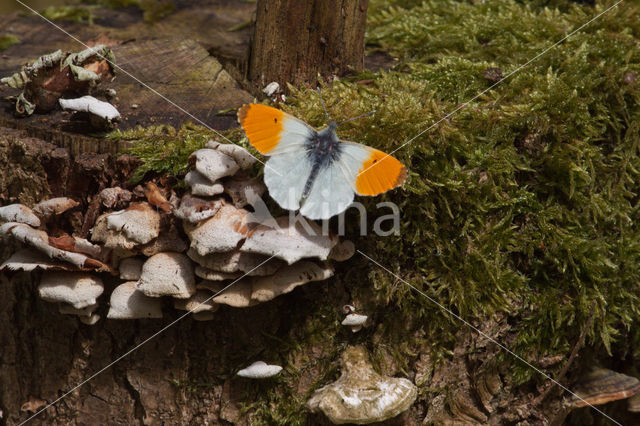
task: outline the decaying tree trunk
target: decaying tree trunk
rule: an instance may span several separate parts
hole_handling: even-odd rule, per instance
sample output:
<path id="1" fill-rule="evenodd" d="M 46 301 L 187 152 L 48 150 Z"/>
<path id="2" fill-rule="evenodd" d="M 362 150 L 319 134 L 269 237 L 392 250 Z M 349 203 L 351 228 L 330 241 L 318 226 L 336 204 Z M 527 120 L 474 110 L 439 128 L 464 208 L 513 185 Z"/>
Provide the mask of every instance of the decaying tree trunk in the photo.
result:
<path id="1" fill-rule="evenodd" d="M 368 0 L 258 0 L 254 38 L 251 45 L 249 68 L 249 79 L 255 87 L 262 87 L 270 82 L 301 84 L 314 84 L 318 74 L 325 76 L 334 74 L 341 75 L 350 68 L 361 70 L 364 65 L 364 38 Z"/>

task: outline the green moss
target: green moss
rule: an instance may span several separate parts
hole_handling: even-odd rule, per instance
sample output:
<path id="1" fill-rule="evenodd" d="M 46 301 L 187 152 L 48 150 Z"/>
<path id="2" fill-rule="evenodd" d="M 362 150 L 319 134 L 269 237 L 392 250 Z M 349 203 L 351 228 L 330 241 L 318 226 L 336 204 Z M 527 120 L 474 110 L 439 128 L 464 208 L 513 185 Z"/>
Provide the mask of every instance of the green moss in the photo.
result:
<path id="1" fill-rule="evenodd" d="M 0 35 L 0 51 L 4 51 L 5 50 L 11 46 L 20 42 L 19 38 L 13 35 L 7 34 L 2 34 L 4 35 Z"/>
<path id="2" fill-rule="evenodd" d="M 93 16 L 90 6 L 85 6 L 79 5 L 77 6 L 51 6 L 41 11 L 42 16 L 51 20 L 62 20 L 92 24 L 93 22 Z"/>

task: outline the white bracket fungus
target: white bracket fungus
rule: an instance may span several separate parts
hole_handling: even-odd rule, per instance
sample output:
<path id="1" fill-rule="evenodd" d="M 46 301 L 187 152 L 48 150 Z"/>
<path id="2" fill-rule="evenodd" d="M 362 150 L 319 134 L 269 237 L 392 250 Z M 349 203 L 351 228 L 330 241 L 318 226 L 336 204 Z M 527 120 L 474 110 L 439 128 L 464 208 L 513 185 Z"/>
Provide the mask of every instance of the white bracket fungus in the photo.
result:
<path id="1" fill-rule="evenodd" d="M 266 95 L 266 96 L 270 97 L 275 94 L 280 90 L 280 86 L 278 82 L 271 82 L 264 87 L 263 91 Z"/>
<path id="2" fill-rule="evenodd" d="M 174 306 L 176 309 L 188 311 L 193 313 L 210 312 L 214 312 L 219 309 L 219 305 L 215 303 L 212 299 L 208 299 L 213 295 L 210 291 L 204 290 L 197 290 L 194 295 L 187 299 L 174 299 Z"/>
<path id="3" fill-rule="evenodd" d="M 135 287 L 146 295 L 152 297 L 171 296 L 177 298 L 190 298 L 195 292 L 195 278 L 192 263 L 188 257 L 180 253 L 168 252 L 164 253 L 159 253 L 149 258 L 143 265 L 140 279 Z"/>
<path id="4" fill-rule="evenodd" d="M 241 169 L 247 169 L 257 161 L 255 157 L 249 153 L 246 149 L 238 145 L 232 144 L 223 144 L 219 142 L 213 140 L 209 140 L 206 145 L 206 148 L 216 150 L 225 154 L 233 158 L 235 162 L 239 165 Z"/>
<path id="5" fill-rule="evenodd" d="M 127 319 L 150 318 L 162 318 L 162 300 L 158 298 L 149 297 L 137 290 L 135 281 L 130 281 L 119 285 L 113 291 L 110 297 L 110 307 L 107 316 L 110 319 Z"/>
<path id="6" fill-rule="evenodd" d="M 182 198 L 180 202 L 179 208 L 174 211 L 174 216 L 184 221 L 192 223 L 196 223 L 214 216 L 223 205 L 223 200 L 206 200 L 186 193 Z"/>
<path id="7" fill-rule="evenodd" d="M 199 255 L 192 247 L 187 251 L 187 255 L 195 262 L 208 270 L 228 273 L 241 272 L 247 273 L 251 276 L 264 276 L 272 274 L 282 266 L 283 262 L 277 259 L 272 259 L 266 262 L 268 257 L 258 254 L 252 253 L 244 253 L 237 250 L 223 253 L 219 253 L 203 256 Z"/>
<path id="8" fill-rule="evenodd" d="M 301 261 L 292 265 L 288 265 L 281 268 L 273 275 L 263 277 L 255 278 L 253 284 L 251 298 L 254 301 L 263 302 L 271 300 L 280 295 L 285 294 L 290 292 L 299 286 L 310 282 L 325 280 L 333 276 L 334 272 L 333 268 L 328 266 L 321 267 L 314 263 L 309 261 Z"/>
<path id="9" fill-rule="evenodd" d="M 22 223 L 38 228 L 41 224 L 40 219 L 35 215 L 32 209 L 21 204 L 12 204 L 6 206 L 0 207 L 0 222 L 13 222 Z"/>
<path id="10" fill-rule="evenodd" d="M 44 274 L 38 287 L 38 291 L 39 297 L 46 301 L 67 303 L 78 310 L 97 303 L 97 299 L 102 293 L 104 289 L 101 278 L 89 274 L 78 272 L 49 272 Z"/>
<path id="11" fill-rule="evenodd" d="M 209 181 L 203 174 L 195 170 L 191 170 L 186 175 L 184 179 L 185 184 L 190 187 L 193 195 L 200 196 L 212 196 L 220 194 L 224 192 L 224 188 L 222 184 Z"/>
<path id="12" fill-rule="evenodd" d="M 148 243 L 159 235 L 160 225 L 160 214 L 146 202 L 134 203 L 127 209 L 101 215 L 96 221 L 92 233 L 92 240 L 104 243 L 105 247 L 110 248 L 118 248 L 130 250 L 139 245 Z"/>
<path id="13" fill-rule="evenodd" d="M 241 377 L 255 379 L 262 379 L 272 377 L 278 374 L 282 369 L 282 367 L 277 365 L 269 365 L 262 361 L 256 361 L 249 366 L 243 369 L 238 371 L 237 375 Z"/>
<path id="14" fill-rule="evenodd" d="M 212 253 L 226 252 L 235 249 L 240 241 L 244 239 L 248 233 L 247 220 L 250 213 L 243 209 L 239 209 L 229 204 L 224 204 L 216 213 L 214 216 L 200 223 L 194 227 L 186 223 L 184 225 L 185 230 L 191 241 L 191 248 L 195 249 L 198 254 L 202 256 Z"/>
<path id="15" fill-rule="evenodd" d="M 333 424 L 353 423 L 358 424 L 365 424 L 383 421 L 394 417 L 406 410 L 412 405 L 417 396 L 417 387 L 407 379 L 382 376 L 375 372 L 368 360 L 364 347 L 348 347 L 342 355 L 342 370 L 341 377 L 336 381 L 317 390 L 307 403 L 307 407 L 313 412 L 322 411 Z"/>
<path id="16" fill-rule="evenodd" d="M 307 257 L 316 257 L 322 260 L 326 260 L 337 241 L 337 237 L 323 235 L 322 230 L 315 222 L 305 222 L 310 226 L 308 231 L 301 222 L 290 223 L 288 215 L 276 219 L 278 227 L 274 228 L 262 225 L 253 230 L 240 249 L 240 251 L 264 254 L 268 256 L 275 255 L 290 264 Z"/>
<path id="17" fill-rule="evenodd" d="M 143 265 L 145 260 L 138 257 L 132 257 L 130 258 L 126 258 L 121 260 L 119 266 L 118 265 L 120 279 L 127 280 L 127 281 L 132 280 L 136 281 L 140 279 L 141 274 Z"/>
<path id="18" fill-rule="evenodd" d="M 202 174 L 205 177 L 212 183 L 216 182 L 220 179 L 226 176 L 230 176 L 234 174 L 239 170 L 239 166 L 231 156 L 216 150 L 204 148 L 205 149 L 200 149 L 191 154 L 188 162 L 195 165 L 195 170 Z"/>

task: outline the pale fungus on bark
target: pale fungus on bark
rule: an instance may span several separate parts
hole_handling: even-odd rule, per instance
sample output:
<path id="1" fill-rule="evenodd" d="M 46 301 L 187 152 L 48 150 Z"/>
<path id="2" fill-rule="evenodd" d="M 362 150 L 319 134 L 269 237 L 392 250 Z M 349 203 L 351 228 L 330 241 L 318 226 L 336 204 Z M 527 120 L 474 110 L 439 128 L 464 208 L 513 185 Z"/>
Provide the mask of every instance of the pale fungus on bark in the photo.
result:
<path id="1" fill-rule="evenodd" d="M 18 251 L 11 255 L 0 267 L 0 271 L 22 271 L 29 272 L 35 270 L 56 270 L 77 271 L 82 270 L 76 266 L 49 258 L 41 252 L 27 248 Z"/>
<path id="2" fill-rule="evenodd" d="M 260 225 L 254 229 L 245 241 L 240 250 L 244 252 L 258 253 L 270 256 L 274 255 L 291 264 L 303 258 L 315 257 L 323 260 L 327 260 L 332 248 L 337 244 L 337 237 L 330 235 L 323 235 L 321 227 L 314 222 L 308 220 L 304 224 L 298 221 L 291 223 L 288 216 L 276 218 L 277 228 L 264 225 Z"/>
<path id="3" fill-rule="evenodd" d="M 38 228 L 41 224 L 40 219 L 36 215 L 32 209 L 21 204 L 13 204 L 0 207 L 0 222 L 13 222 L 26 224 Z"/>
<path id="4" fill-rule="evenodd" d="M 575 394 L 568 399 L 567 403 L 570 408 L 577 408 L 589 405 L 599 405 L 633 396 L 640 392 L 640 380 L 634 377 L 603 368 L 594 368 L 580 379 L 576 386 Z"/>
<path id="5" fill-rule="evenodd" d="M 238 371 L 237 375 L 244 378 L 257 379 L 263 379 L 275 376 L 282 371 L 283 367 L 276 365 L 270 365 L 262 361 L 256 361 L 247 367 Z"/>
<path id="6" fill-rule="evenodd" d="M 351 258 L 355 253 L 355 246 L 353 242 L 349 240 L 342 240 L 337 243 L 332 249 L 329 255 L 329 258 L 336 261 L 341 262 L 345 261 Z"/>
<path id="7" fill-rule="evenodd" d="M 192 264 L 189 258 L 183 254 L 173 252 L 159 253 L 147 259 L 142 268 L 141 276 L 135 287 L 149 297 L 154 297 L 169 296 L 186 299 L 192 296 L 195 292 L 195 278 Z"/>
<path id="8" fill-rule="evenodd" d="M 308 409 L 314 412 L 323 412 L 333 424 L 353 423 L 358 424 L 365 424 L 383 421 L 392 418 L 405 411 L 412 405 L 417 396 L 417 387 L 407 379 L 383 376 L 375 372 L 363 347 L 348 347 L 342 355 L 342 370 L 341 377 L 336 381 L 317 390 L 307 404 Z"/>
<path id="9" fill-rule="evenodd" d="M 252 291 L 252 277 L 246 277 L 239 280 L 232 285 L 225 289 L 224 288 L 229 285 L 219 282 L 208 281 L 199 283 L 201 288 L 207 288 L 215 294 L 224 289 L 222 292 L 212 299 L 215 303 L 227 305 L 238 308 L 243 308 L 255 305 L 257 302 L 252 301 L 251 297 Z"/>
<path id="10" fill-rule="evenodd" d="M 58 197 L 46 200 L 45 200 L 35 205 L 33 209 L 34 213 L 42 217 L 46 218 L 59 215 L 69 210 L 78 206 L 79 202 L 67 197 Z"/>
<path id="11" fill-rule="evenodd" d="M 211 270 L 200 265 L 196 265 L 195 270 L 195 275 L 200 278 L 211 281 L 219 281 L 232 280 L 240 277 L 243 274 L 240 272 L 230 272 L 230 273 Z"/>
<path id="12" fill-rule="evenodd" d="M 185 223 L 184 228 L 191 241 L 191 246 L 201 257 L 211 253 L 227 252 L 235 249 L 238 245 L 247 235 L 249 230 L 247 223 L 249 212 L 243 209 L 239 209 L 229 204 L 223 204 L 216 214 L 195 226 Z"/>
<path id="13" fill-rule="evenodd" d="M 233 158 L 217 149 L 212 149 L 204 148 L 193 152 L 189 158 L 189 163 L 194 166 L 196 170 L 212 183 L 216 183 L 220 179 L 224 177 L 233 175 L 239 170 L 239 166 Z M 236 145 L 228 145 L 232 146 Z"/>
<path id="14" fill-rule="evenodd" d="M 202 174 L 196 170 L 191 170 L 186 175 L 184 179 L 184 183 L 189 186 L 193 195 L 200 196 L 214 196 L 224 192 L 224 188 L 222 184 L 212 182 Z"/>
<path id="15" fill-rule="evenodd" d="M 96 221 L 92 231 L 92 240 L 104 243 L 105 247 L 131 250 L 137 246 L 148 243 L 159 235 L 160 227 L 160 215 L 146 202 L 132 203 L 127 209 L 101 215 Z"/>
<path id="16" fill-rule="evenodd" d="M 137 290 L 135 281 L 130 281 L 119 285 L 113 291 L 110 297 L 110 307 L 107 316 L 108 319 L 130 319 L 153 318 L 162 318 L 162 300 L 158 298 L 145 296 L 141 291 Z"/>
<path id="17" fill-rule="evenodd" d="M 224 183 L 224 192 L 231 197 L 233 203 L 236 207 L 241 208 L 251 204 L 265 193 L 267 188 L 263 183 L 256 179 L 237 174 L 228 179 Z"/>
<path id="18" fill-rule="evenodd" d="M 87 95 L 79 98 L 71 99 L 59 99 L 60 106 L 65 110 L 70 110 L 78 112 L 86 112 L 90 114 L 91 124 L 95 127 L 107 127 L 120 119 L 120 114 L 116 108 L 108 102 L 101 101 L 91 96 Z"/>
<path id="19" fill-rule="evenodd" d="M 194 313 L 209 312 L 214 312 L 219 309 L 219 305 L 212 300 L 213 293 L 207 290 L 199 289 L 194 295 L 187 299 L 174 299 L 173 302 L 176 309 L 187 311 Z"/>
<path id="20" fill-rule="evenodd" d="M 179 207 L 172 213 L 179 219 L 192 223 L 196 223 L 214 216 L 224 204 L 224 201 L 219 199 L 213 200 L 207 200 L 190 194 L 186 194 L 181 198 Z"/>
<path id="21" fill-rule="evenodd" d="M 238 145 L 232 144 L 223 144 L 213 140 L 209 140 L 205 146 L 206 148 L 216 150 L 229 156 L 236 162 L 241 169 L 247 169 L 257 161 L 255 157 L 249 153 L 246 149 Z"/>
<path id="22" fill-rule="evenodd" d="M 202 256 L 197 253 L 195 249 L 191 248 L 187 251 L 187 256 L 199 265 L 211 271 L 215 271 L 227 273 L 241 272 L 246 273 L 252 276 L 266 276 L 274 273 L 285 263 L 277 259 L 270 259 L 266 256 L 253 253 L 244 253 L 238 250 L 233 251 Z"/>
<path id="23" fill-rule="evenodd" d="M 121 260 L 118 267 L 120 280 L 121 279 L 128 281 L 132 280 L 136 281 L 140 279 L 142 269 L 145 259 L 138 257 L 132 257 L 130 258 L 126 258 Z"/>
<path id="24" fill-rule="evenodd" d="M 39 297 L 45 301 L 54 302 L 66 303 L 77 309 L 81 309 L 97 303 L 97 299 L 102 293 L 104 289 L 102 282 L 100 278 L 90 274 L 79 272 L 60 272 L 54 271 L 43 274 L 38 289 Z"/>
<path id="25" fill-rule="evenodd" d="M 288 293 L 292 291 L 297 287 L 310 282 L 326 280 L 334 275 L 334 269 L 329 266 L 322 267 L 310 261 L 300 261 L 292 265 L 285 266 L 280 269 L 273 275 L 262 277 L 256 277 L 253 282 L 252 287 L 251 300 L 259 302 L 265 302 L 271 300 L 280 295 Z"/>
<path id="26" fill-rule="evenodd" d="M 65 303 L 58 304 L 58 311 L 62 314 L 73 315 L 81 317 L 91 317 L 94 313 L 94 311 L 98 308 L 99 304 L 97 303 L 87 306 L 83 308 L 76 308 L 69 304 Z"/>

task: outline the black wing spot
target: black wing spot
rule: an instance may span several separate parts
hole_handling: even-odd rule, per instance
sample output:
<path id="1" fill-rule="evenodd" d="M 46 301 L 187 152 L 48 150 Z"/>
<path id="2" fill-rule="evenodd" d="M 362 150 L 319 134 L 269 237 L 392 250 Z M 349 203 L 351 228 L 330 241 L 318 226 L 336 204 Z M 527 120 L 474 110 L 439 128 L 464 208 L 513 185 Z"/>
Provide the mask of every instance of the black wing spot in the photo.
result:
<path id="1" fill-rule="evenodd" d="M 374 159 L 373 161 L 374 165 L 378 160 L 376 159 Z"/>
<path id="2" fill-rule="evenodd" d="M 277 123 L 278 121 L 278 119 L 276 118 L 274 118 L 274 123 Z"/>

